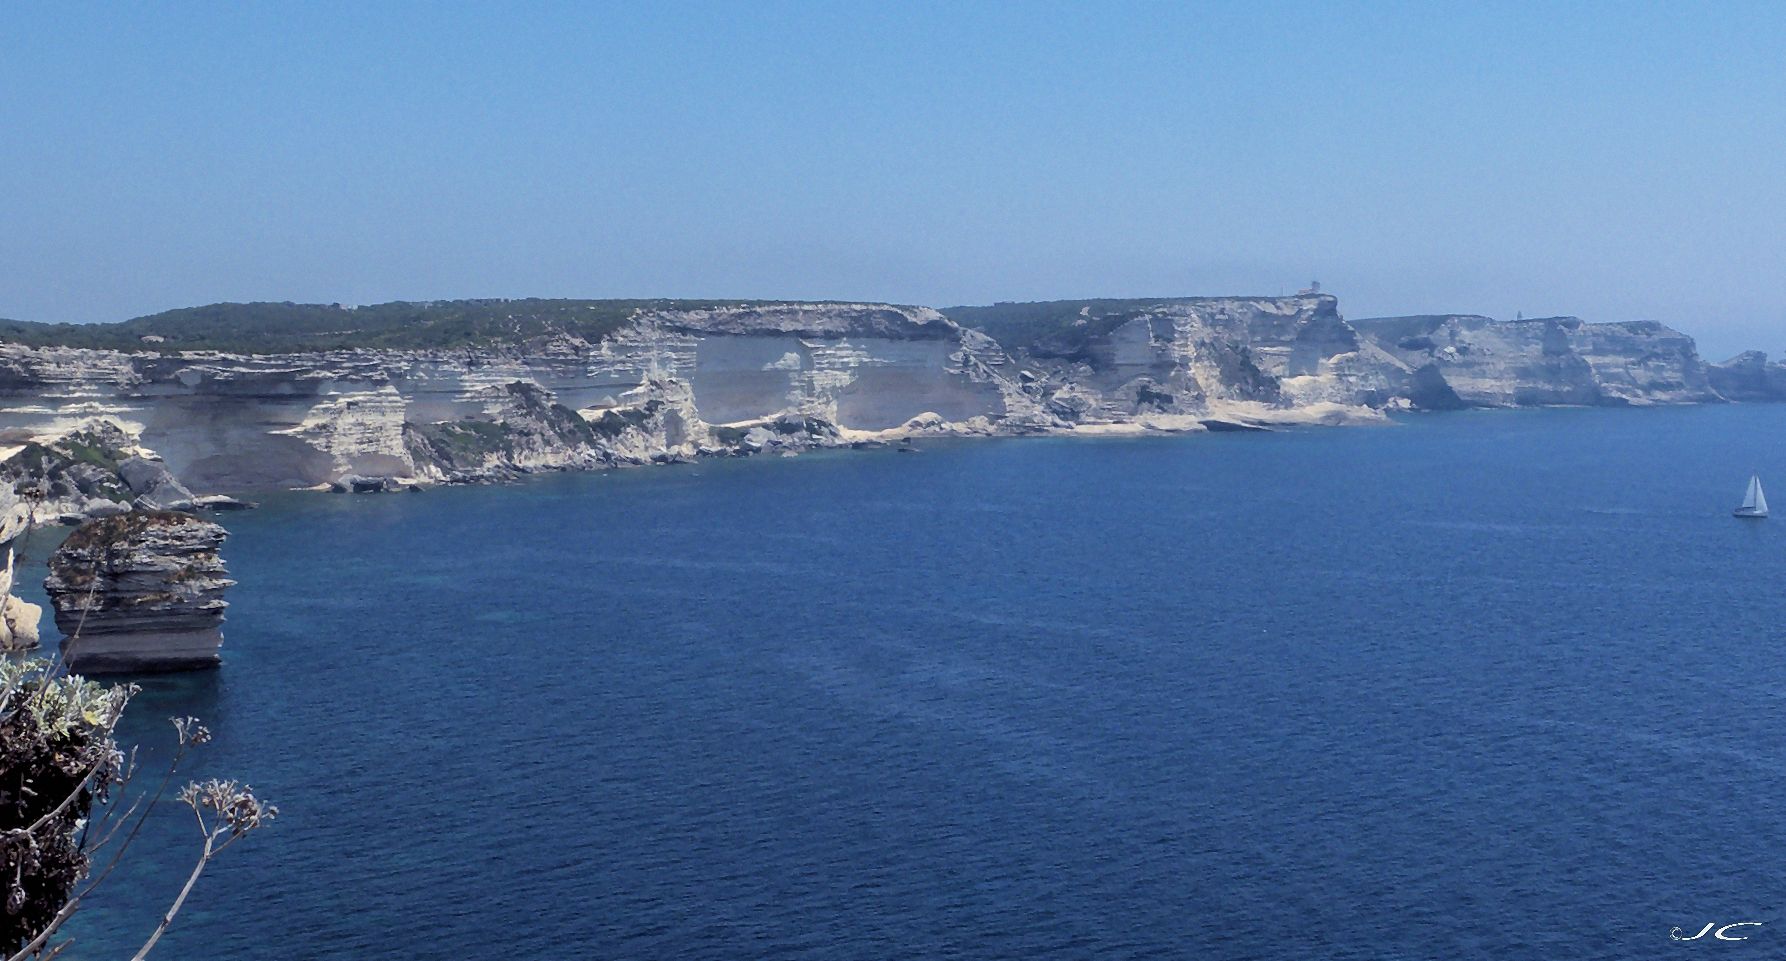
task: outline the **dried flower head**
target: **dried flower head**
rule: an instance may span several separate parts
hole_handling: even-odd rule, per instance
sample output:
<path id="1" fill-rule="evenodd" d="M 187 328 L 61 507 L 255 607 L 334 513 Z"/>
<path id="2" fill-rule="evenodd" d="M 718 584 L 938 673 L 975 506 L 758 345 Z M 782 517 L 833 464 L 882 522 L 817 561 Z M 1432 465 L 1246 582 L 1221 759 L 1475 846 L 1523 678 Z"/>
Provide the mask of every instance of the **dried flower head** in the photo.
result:
<path id="1" fill-rule="evenodd" d="M 194 717 L 188 716 L 181 718 L 170 718 L 177 731 L 179 740 L 182 745 L 190 745 L 194 746 L 206 744 L 211 740 L 211 732 Z"/>
<path id="2" fill-rule="evenodd" d="M 233 837 L 245 834 L 277 816 L 277 808 L 263 802 L 255 796 L 251 787 L 232 780 L 211 779 L 206 781 L 189 783 L 182 790 L 178 798 L 199 814 L 202 824 L 206 810 L 213 812 L 222 820 L 222 827 Z"/>

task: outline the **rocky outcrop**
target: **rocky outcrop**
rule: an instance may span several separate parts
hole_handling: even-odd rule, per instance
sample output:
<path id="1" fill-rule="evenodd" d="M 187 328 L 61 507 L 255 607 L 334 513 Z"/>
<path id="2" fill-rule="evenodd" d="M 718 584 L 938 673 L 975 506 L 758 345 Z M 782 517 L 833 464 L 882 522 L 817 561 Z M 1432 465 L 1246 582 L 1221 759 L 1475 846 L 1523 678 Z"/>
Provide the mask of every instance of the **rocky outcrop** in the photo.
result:
<path id="1" fill-rule="evenodd" d="M 116 425 L 102 420 L 90 421 L 69 432 L 42 442 L 30 441 L 13 450 L 0 465 L 0 480 L 32 502 L 42 520 L 104 516 L 129 511 L 134 495 L 129 485 L 118 473 L 123 462 L 137 455 L 137 448 L 132 438 Z"/>
<path id="2" fill-rule="evenodd" d="M 404 473 L 429 479 L 462 482 L 494 479 L 543 470 L 594 469 L 608 463 L 594 444 L 595 432 L 577 412 L 555 402 L 548 392 L 534 384 L 519 381 L 477 390 L 474 395 L 484 408 L 479 414 L 453 421 L 404 425 L 403 434 L 412 469 Z"/>
<path id="3" fill-rule="evenodd" d="M 357 494 L 393 492 L 406 489 L 412 489 L 396 478 L 383 476 L 370 476 L 355 474 L 346 474 L 331 482 L 329 489 L 336 493 L 353 493 Z"/>
<path id="4" fill-rule="evenodd" d="M 1711 366 L 1708 371 L 1713 388 L 1727 400 L 1746 402 L 1786 400 L 1786 362 L 1769 362 L 1766 353 L 1758 351 L 1747 351 L 1722 363 Z"/>
<path id="5" fill-rule="evenodd" d="M 743 456 L 765 453 L 795 454 L 808 449 L 842 446 L 847 443 L 836 426 L 818 416 L 790 413 L 754 423 L 726 425 L 713 428 L 713 436 L 718 446 L 705 449 L 701 453 Z"/>
<path id="6" fill-rule="evenodd" d="M 142 508 L 152 510 L 192 510 L 195 506 L 195 495 L 179 481 L 161 461 L 148 458 L 139 453 L 126 458 L 118 464 L 117 473 L 120 479 L 136 497 L 133 503 Z"/>
<path id="7" fill-rule="evenodd" d="M 1587 324 L 1575 318 L 1559 318 L 1556 323 L 1569 333 L 1569 348 L 1589 365 L 1598 393 L 1597 404 L 1638 406 L 1716 402 L 1724 400 L 1711 385 L 1707 366 L 1700 357 L 1693 338 L 1653 320 Z"/>
<path id="8" fill-rule="evenodd" d="M 701 417 L 695 403 L 692 389 L 688 383 L 672 376 L 649 376 L 637 387 L 624 393 L 614 403 L 598 403 L 580 411 L 601 450 L 614 463 L 639 464 L 689 459 L 703 452 L 710 452 L 715 442 L 713 432 Z"/>
<path id="9" fill-rule="evenodd" d="M 82 673 L 149 672 L 199 669 L 218 665 L 225 608 L 224 590 L 233 585 L 218 552 L 227 534 L 221 526 L 184 513 L 140 509 L 120 516 L 90 521 L 74 530 L 49 560 L 50 573 L 44 584 L 54 607 L 56 624 L 64 634 L 63 651 L 70 670 Z"/>
<path id="10" fill-rule="evenodd" d="M 1403 378 L 1391 389 L 1419 409 L 1556 405 L 1638 405 L 1715 402 L 1723 399 L 1714 388 L 1691 338 L 1655 322 L 1589 324 L 1571 317 L 1495 321 L 1475 314 L 1367 319 L 1352 323 L 1361 334 L 1372 340 Z"/>
<path id="11" fill-rule="evenodd" d="M 157 510 L 234 509 L 253 505 L 224 495 L 196 495 L 175 477 L 155 453 L 141 446 L 134 437 L 113 422 L 96 419 L 44 443 L 30 442 L 15 449 L 0 464 L 0 483 L 25 495 L 40 520 L 76 523 L 85 518 L 112 516 L 137 508 Z"/>

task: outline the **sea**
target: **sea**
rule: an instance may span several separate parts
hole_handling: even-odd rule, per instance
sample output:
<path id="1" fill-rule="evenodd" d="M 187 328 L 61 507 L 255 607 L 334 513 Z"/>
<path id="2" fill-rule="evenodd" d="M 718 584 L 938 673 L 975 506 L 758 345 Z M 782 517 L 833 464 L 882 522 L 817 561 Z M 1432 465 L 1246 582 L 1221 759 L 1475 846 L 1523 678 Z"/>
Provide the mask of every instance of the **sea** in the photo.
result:
<path id="1" fill-rule="evenodd" d="M 529 479 L 521 484 L 367 496 L 274 492 L 255 511 L 222 515 L 234 587 L 219 671 L 145 678 L 118 733 L 151 773 L 170 756 L 173 716 L 198 715 L 215 733 L 179 776 L 246 780 L 279 817 L 213 861 L 153 956 L 192 961 L 438 959 L 1475 959 L 1776 958 L 1786 951 L 1786 522 L 1733 519 L 1751 471 L 1786 488 L 1786 404 L 1617 410 L 1565 409 L 1406 415 L 1392 426 L 1184 436 L 919 441 L 920 452 L 842 451 Z M 146 939 L 190 872 L 200 840 L 188 811 L 164 801 L 114 876 L 75 918 L 71 958 L 126 957 Z M 26 593 L 41 602 L 39 548 Z"/>

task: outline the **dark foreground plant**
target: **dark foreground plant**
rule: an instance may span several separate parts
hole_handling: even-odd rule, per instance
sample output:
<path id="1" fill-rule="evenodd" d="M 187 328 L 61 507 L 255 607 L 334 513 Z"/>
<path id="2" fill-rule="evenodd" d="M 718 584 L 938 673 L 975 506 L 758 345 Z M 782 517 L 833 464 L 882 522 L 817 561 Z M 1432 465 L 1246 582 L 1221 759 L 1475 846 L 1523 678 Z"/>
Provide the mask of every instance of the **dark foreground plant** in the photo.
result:
<path id="1" fill-rule="evenodd" d="M 91 853 L 83 843 L 94 801 L 103 800 L 126 774 L 125 763 L 110 734 L 131 692 L 127 687 L 103 687 L 72 676 L 51 679 L 42 665 L 6 661 L 0 668 L 0 800 L 0 882 L 5 888 L 5 911 L 0 916 L 0 946 L 13 953 L 51 925 L 89 869 Z"/>
<path id="2" fill-rule="evenodd" d="M 173 718 L 178 738 L 177 750 L 153 786 L 137 784 L 140 771 L 133 753 L 127 758 L 113 739 L 115 727 L 136 686 L 96 684 L 76 675 L 58 674 L 58 665 L 43 661 L 0 661 L 0 885 L 5 891 L 5 910 L 0 913 L 0 947 L 11 961 L 55 958 L 71 943 L 55 936 L 83 902 L 115 869 L 166 792 L 190 749 L 210 741 L 210 732 L 192 718 Z M 132 961 L 146 957 L 173 921 L 205 868 L 223 849 L 275 817 L 277 809 L 260 801 L 249 787 L 229 780 L 188 783 L 176 796 L 196 817 L 202 843 L 189 879 Z"/>

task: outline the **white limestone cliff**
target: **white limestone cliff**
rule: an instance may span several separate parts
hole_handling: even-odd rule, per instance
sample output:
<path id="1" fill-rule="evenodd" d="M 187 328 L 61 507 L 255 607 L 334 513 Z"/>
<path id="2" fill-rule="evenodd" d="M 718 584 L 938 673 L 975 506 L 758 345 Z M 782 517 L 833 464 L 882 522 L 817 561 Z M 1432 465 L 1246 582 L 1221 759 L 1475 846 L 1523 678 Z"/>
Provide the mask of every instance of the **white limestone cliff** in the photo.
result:
<path id="1" fill-rule="evenodd" d="M 916 429 L 973 434 L 1123 432 L 1381 420 L 1384 409 L 1541 404 L 1633 404 L 1717 401 L 1721 383 L 1752 397 L 1771 396 L 1770 366 L 1708 369 L 1685 336 L 1655 323 L 1589 324 L 1570 318 L 1507 322 L 1461 316 L 1345 321 L 1331 295 L 1190 298 L 936 309 L 865 303 L 798 303 L 639 307 L 591 340 L 567 326 L 544 335 L 453 349 L 349 349 L 286 354 L 142 353 L 0 344 L 0 445 L 44 444 L 97 410 L 142 441 L 187 489 L 229 491 L 326 485 L 356 476 L 371 490 L 411 483 L 492 479 L 539 470 L 581 469 L 890 438 Z M 70 509 L 140 498 L 98 486 Z M 981 321 L 1027 310 L 1041 319 L 1032 325 Z"/>

